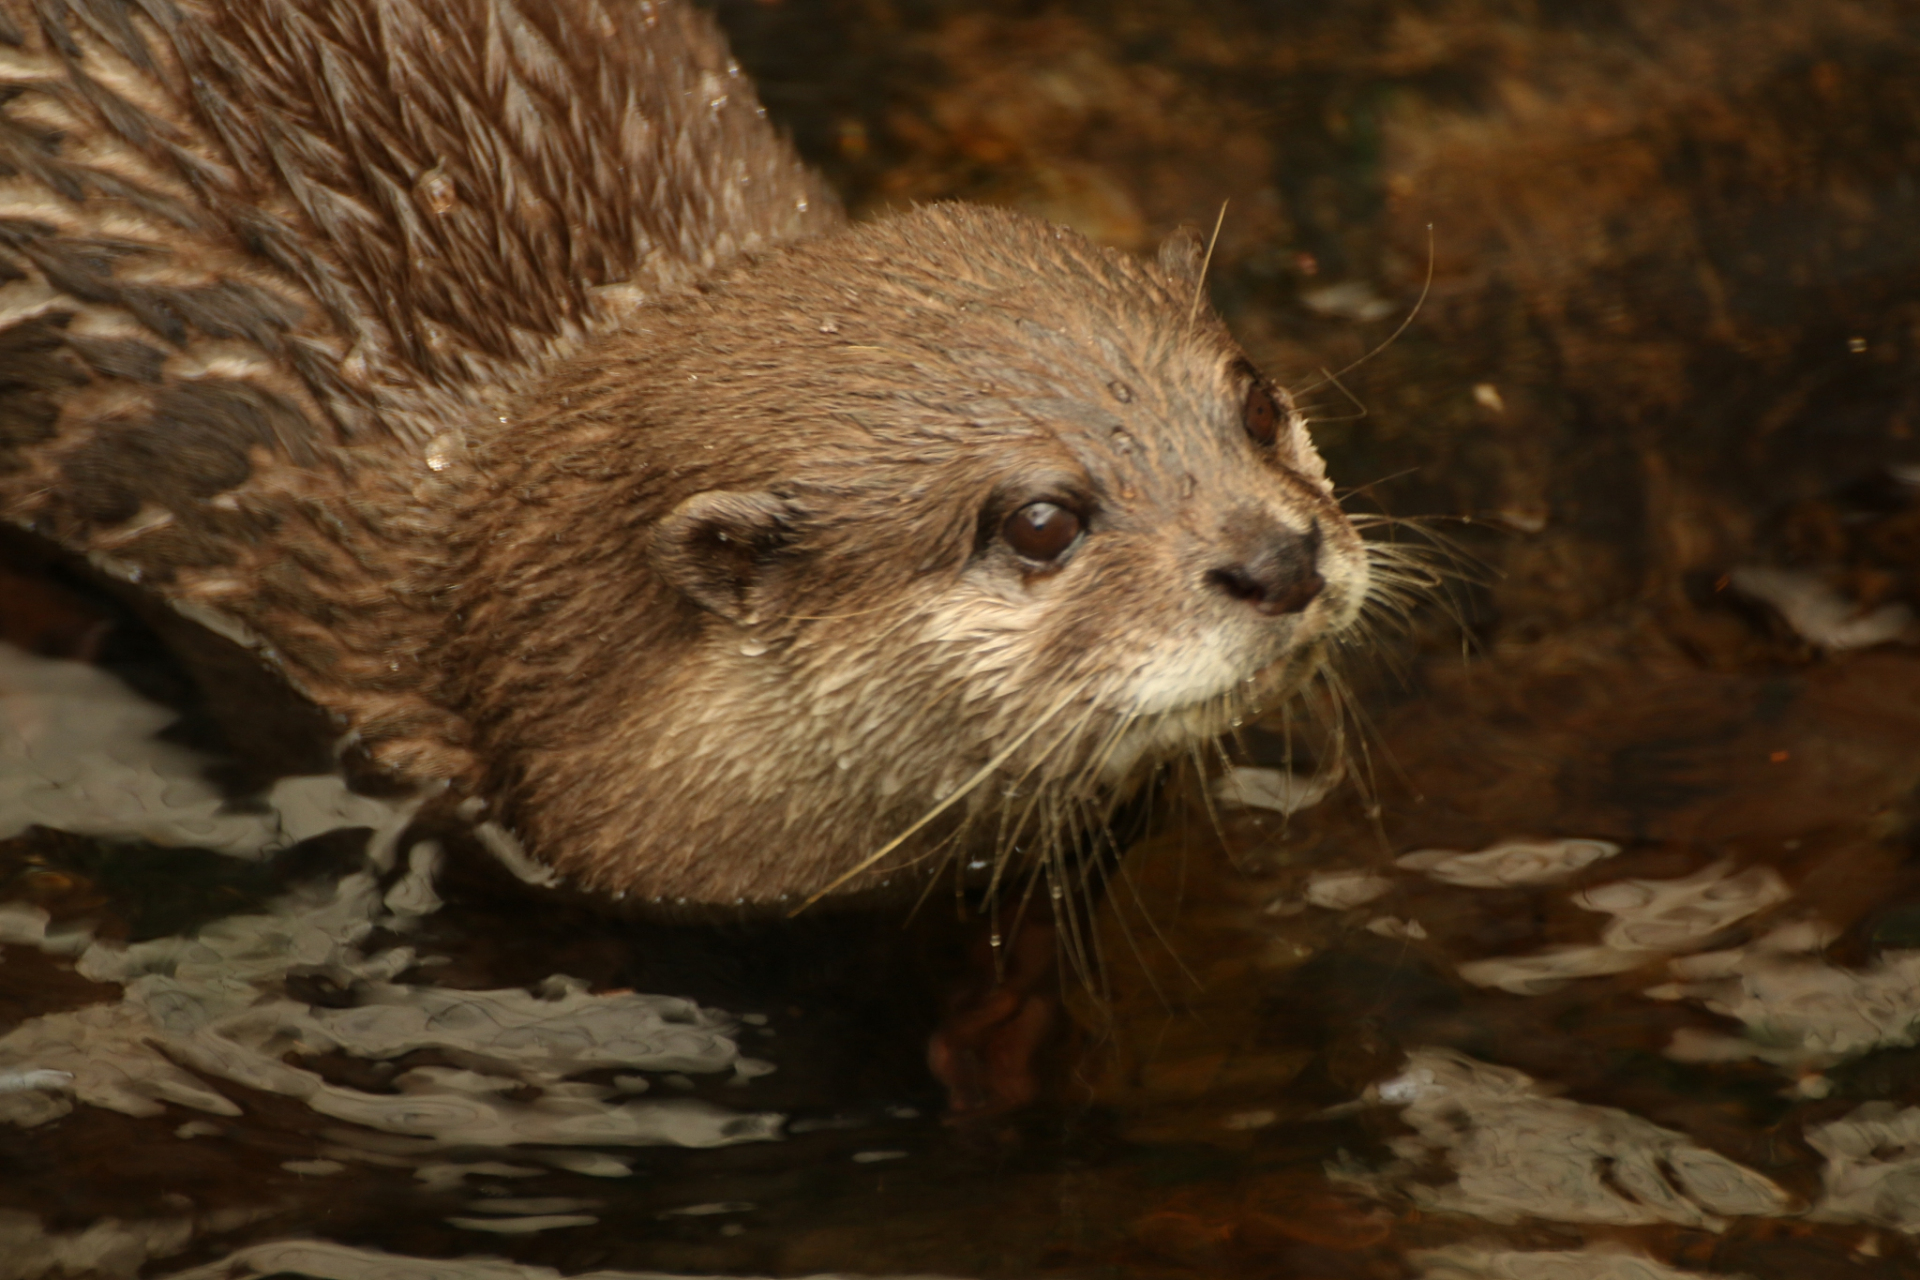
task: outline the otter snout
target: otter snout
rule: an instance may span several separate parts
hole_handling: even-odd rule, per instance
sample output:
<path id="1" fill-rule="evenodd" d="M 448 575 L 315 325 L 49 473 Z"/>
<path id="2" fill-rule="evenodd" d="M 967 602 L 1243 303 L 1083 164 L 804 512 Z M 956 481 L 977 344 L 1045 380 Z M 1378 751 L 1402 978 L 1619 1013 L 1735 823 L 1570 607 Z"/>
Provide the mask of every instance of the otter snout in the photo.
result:
<path id="1" fill-rule="evenodd" d="M 1232 561 L 1207 571 L 1208 584 L 1231 598 L 1243 601 L 1265 616 L 1280 616 L 1303 611 L 1322 591 L 1326 583 L 1319 571 L 1321 535 L 1317 520 L 1302 535 L 1268 520 L 1252 519 L 1235 522 L 1238 527 L 1229 531 L 1228 540 L 1236 554 Z"/>

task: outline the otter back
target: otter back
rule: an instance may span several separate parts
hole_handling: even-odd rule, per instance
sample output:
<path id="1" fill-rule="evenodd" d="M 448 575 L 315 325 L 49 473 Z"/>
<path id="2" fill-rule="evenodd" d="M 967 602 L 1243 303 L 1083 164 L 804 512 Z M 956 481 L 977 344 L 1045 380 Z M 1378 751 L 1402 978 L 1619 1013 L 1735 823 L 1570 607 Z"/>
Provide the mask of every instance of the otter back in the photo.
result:
<path id="1" fill-rule="evenodd" d="M 774 134 L 712 24 L 683 4 L 496 0 L 236 0 L 215 6 L 157 0 L 0 0 L 0 514 L 164 598 L 181 613 L 254 647 L 391 764 L 433 776 L 463 770 L 462 728 L 436 705 L 417 657 L 441 618 L 447 490 L 468 441 L 511 387 L 617 313 L 751 248 L 839 225 L 838 203 Z"/>
<path id="2" fill-rule="evenodd" d="M 943 867 L 1072 889 L 1071 853 L 1153 769 L 1289 691 L 1348 630 L 1372 591 L 1367 558 L 1290 398 L 1255 369 L 1204 300 L 1198 243 L 1183 237 L 1147 261 L 1007 210 L 941 204 L 854 226 L 772 132 L 710 24 L 679 2 L 583 0 L 0 0 L 0 511 L 183 616 L 257 650 L 390 772 L 484 801 L 536 856 L 591 889 L 676 904 L 752 905 L 866 890 L 908 892 Z"/>

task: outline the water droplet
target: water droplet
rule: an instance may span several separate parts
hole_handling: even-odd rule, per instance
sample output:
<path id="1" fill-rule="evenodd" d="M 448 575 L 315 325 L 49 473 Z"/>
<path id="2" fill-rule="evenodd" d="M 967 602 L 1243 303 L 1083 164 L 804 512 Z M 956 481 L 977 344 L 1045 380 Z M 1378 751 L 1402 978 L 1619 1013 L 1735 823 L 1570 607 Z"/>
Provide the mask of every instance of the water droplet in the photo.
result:
<path id="1" fill-rule="evenodd" d="M 425 172 L 416 182 L 414 189 L 421 203 L 435 216 L 443 216 L 451 211 L 459 201 L 454 183 L 440 164 Z"/>

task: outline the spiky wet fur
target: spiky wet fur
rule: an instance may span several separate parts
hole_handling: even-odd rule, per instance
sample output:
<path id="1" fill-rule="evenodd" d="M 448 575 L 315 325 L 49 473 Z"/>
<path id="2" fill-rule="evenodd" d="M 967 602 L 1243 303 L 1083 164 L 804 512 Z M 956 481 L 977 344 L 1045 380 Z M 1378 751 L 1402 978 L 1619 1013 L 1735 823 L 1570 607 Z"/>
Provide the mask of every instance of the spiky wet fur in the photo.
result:
<path id="1" fill-rule="evenodd" d="M 1238 349 L 1208 310 L 1191 320 L 1194 279 L 1013 213 L 938 205 L 776 253 L 634 319 L 524 399 L 479 467 L 489 481 L 470 518 L 474 550 L 448 666 L 509 822 L 547 858 L 594 887 L 676 902 L 795 900 L 826 890 L 871 889 L 955 857 L 985 864 L 1041 859 L 1094 826 L 1160 761 L 1183 754 L 1300 680 L 1368 592 L 1366 561 L 1297 419 L 1269 451 L 1249 440 L 1239 418 L 1247 390 Z M 647 555 L 654 524 L 689 496 L 711 491 L 771 493 L 789 514 L 737 617 L 723 616 L 663 584 Z M 1208 584 L 1246 525 L 1300 531 L 1316 520 L 1323 530 L 1324 593 L 1300 614 L 1266 618 Z M 1072 494 L 1089 512 L 1085 541 L 1057 573 L 1027 572 L 992 534 L 1004 510 L 1048 494 Z"/>
<path id="2" fill-rule="evenodd" d="M 462 723 L 434 699 L 423 655 L 445 618 L 447 526 L 466 446 L 498 426 L 496 404 L 626 307 L 662 295 L 747 250 L 843 226 L 837 200 L 772 129 L 710 18 L 676 0 L 0 0 L 0 517 L 70 550 L 191 618 L 252 647 L 379 763 L 409 778 L 462 778 L 473 766 Z"/>
<path id="3" fill-rule="evenodd" d="M 947 859 L 1043 867 L 1164 757 L 1185 752 L 1288 683 L 1359 610 L 1368 571 L 1298 419 L 1268 451 L 1246 440 L 1237 349 L 1198 297 L 1197 260 L 1146 264 L 1014 215 L 944 206 L 849 230 L 830 194 L 771 130 L 710 21 L 678 0 L 0 0 L 0 514 L 258 653 L 386 771 L 481 794 L 540 856 L 593 887 L 652 898 L 761 903 L 874 885 Z M 687 496 L 715 489 L 770 494 L 789 526 L 730 617 L 659 577 L 656 523 Z M 1205 572 L 1254 539 L 1316 519 L 1326 539 L 1328 591 L 1303 614 L 1267 620 L 1205 588 Z M 1063 483 L 1086 492 L 1087 540 L 1057 574 L 1023 572 L 992 535 L 1007 501 Z"/>

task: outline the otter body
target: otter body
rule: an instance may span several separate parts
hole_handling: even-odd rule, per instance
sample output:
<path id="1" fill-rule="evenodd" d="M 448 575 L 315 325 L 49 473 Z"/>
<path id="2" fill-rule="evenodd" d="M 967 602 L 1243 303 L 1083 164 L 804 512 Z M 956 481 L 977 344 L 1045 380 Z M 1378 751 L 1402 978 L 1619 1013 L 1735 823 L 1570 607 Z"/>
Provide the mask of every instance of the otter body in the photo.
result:
<path id="1" fill-rule="evenodd" d="M 710 23 L 680 3 L 68 0 L 0 0 L 0 273 L 0 499 L 7 517 L 261 654 L 384 771 L 482 798 L 534 855 L 590 889 L 651 900 L 746 906 L 917 881 L 955 859 L 981 867 L 1055 859 L 1151 771 L 1297 683 L 1357 615 L 1369 587 L 1364 549 L 1336 505 L 1300 415 L 1247 362 L 1200 296 L 1199 252 L 1185 239 L 1145 262 L 1013 213 L 948 204 L 855 226 L 770 129 Z"/>

